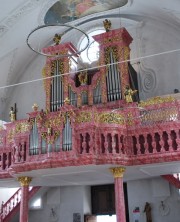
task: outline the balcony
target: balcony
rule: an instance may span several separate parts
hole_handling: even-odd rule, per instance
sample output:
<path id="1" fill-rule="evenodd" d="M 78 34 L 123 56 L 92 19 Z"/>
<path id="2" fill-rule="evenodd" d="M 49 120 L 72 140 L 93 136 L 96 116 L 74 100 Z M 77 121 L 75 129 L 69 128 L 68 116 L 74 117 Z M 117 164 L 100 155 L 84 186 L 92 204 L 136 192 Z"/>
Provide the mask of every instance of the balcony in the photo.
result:
<path id="1" fill-rule="evenodd" d="M 165 97 L 155 97 L 139 104 L 135 103 L 126 104 L 123 100 L 122 103 L 116 101 L 105 105 L 76 107 L 66 104 L 56 112 L 35 111 L 30 113 L 28 119 L 18 120 L 7 124 L 0 131 L 0 178 L 11 178 L 14 174 L 18 174 L 42 169 L 89 166 L 90 165 L 113 165 L 134 166 L 147 164 L 166 163 L 180 160 L 180 138 L 179 115 L 180 105 L 179 100 L 169 96 Z M 68 140 L 70 134 L 71 141 Z"/>

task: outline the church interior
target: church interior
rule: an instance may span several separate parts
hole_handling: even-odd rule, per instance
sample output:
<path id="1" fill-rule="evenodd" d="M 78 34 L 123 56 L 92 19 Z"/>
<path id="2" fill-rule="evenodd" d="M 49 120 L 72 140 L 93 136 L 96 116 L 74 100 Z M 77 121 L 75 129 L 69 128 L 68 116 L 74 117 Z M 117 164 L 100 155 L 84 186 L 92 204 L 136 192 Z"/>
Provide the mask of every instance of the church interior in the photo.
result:
<path id="1" fill-rule="evenodd" d="M 153 0 L 149 1 L 137 0 L 20 0 L 13 1 L 7 0 L 1 4 L 0 13 L 0 131 L 0 222 L 62 222 L 179 222 L 180 212 L 180 94 L 180 78 L 179 74 L 180 66 L 180 6 L 178 0 Z M 100 221 L 101 216 L 108 216 L 107 221 L 104 218 Z"/>

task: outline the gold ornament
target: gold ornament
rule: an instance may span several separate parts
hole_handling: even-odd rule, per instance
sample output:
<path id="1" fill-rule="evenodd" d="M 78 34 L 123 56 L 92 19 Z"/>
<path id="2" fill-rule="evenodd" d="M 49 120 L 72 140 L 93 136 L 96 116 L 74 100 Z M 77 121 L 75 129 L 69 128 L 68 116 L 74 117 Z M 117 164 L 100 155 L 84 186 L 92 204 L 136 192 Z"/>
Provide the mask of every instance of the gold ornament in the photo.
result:
<path id="1" fill-rule="evenodd" d="M 18 177 L 18 181 L 20 182 L 21 186 L 29 186 L 29 185 L 32 180 L 32 178 L 31 177 L 23 176 L 22 177 Z"/>
<path id="2" fill-rule="evenodd" d="M 115 168 L 110 168 L 111 173 L 113 174 L 114 178 L 119 178 L 123 177 L 124 173 L 126 168 L 124 167 L 113 167 Z"/>

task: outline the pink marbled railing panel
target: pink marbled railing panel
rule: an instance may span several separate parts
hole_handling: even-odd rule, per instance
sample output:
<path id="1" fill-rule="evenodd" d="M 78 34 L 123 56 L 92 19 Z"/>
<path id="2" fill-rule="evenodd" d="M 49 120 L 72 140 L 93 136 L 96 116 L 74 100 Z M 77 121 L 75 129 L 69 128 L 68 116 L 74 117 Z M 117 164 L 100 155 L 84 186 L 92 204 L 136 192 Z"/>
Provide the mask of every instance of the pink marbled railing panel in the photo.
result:
<path id="1" fill-rule="evenodd" d="M 129 131 L 129 136 L 131 139 L 132 144 L 133 148 L 133 155 L 143 155 L 147 154 L 158 153 L 175 152 L 179 150 L 180 152 L 180 127 L 178 127 L 176 123 L 172 122 L 171 123 L 163 124 L 157 124 L 153 127 L 141 127 L 135 130 L 131 131 Z"/>

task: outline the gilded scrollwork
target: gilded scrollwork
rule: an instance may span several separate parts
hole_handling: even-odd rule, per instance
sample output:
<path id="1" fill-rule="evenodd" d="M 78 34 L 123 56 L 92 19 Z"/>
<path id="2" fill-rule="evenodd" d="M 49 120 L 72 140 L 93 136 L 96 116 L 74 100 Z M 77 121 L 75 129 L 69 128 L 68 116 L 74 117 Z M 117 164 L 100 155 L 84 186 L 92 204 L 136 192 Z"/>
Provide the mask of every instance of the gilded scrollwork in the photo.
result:
<path id="1" fill-rule="evenodd" d="M 91 122 L 92 120 L 92 113 L 90 112 L 83 112 L 79 113 L 76 117 L 76 123 L 80 123 Z"/>
<path id="2" fill-rule="evenodd" d="M 47 128 L 49 127 L 53 128 L 57 128 L 58 127 L 64 123 L 65 123 L 65 115 L 60 113 L 60 114 L 47 117 L 46 118 L 43 125 Z"/>
<path id="3" fill-rule="evenodd" d="M 105 59 L 104 57 L 105 61 L 105 64 L 110 64 L 110 56 L 109 56 L 111 52 L 114 59 L 114 61 L 118 61 L 118 51 L 116 46 L 110 46 L 112 47 L 107 47 L 105 50 Z"/>
<path id="4" fill-rule="evenodd" d="M 96 115 L 96 119 L 97 119 L 99 123 L 103 123 L 116 124 L 125 125 L 126 121 L 126 119 L 124 115 L 122 114 L 115 113 L 109 112 L 102 112 L 104 113 L 100 113 L 97 117 Z"/>
<path id="5" fill-rule="evenodd" d="M 21 122 L 16 124 L 15 127 L 15 133 L 24 133 L 29 131 L 30 127 L 30 125 L 28 121 L 24 122 Z"/>
<path id="6" fill-rule="evenodd" d="M 60 132 L 55 130 L 56 131 L 53 131 L 51 135 L 49 135 L 48 130 L 47 128 L 47 132 L 43 132 L 41 133 L 41 137 L 49 144 L 53 144 L 57 139 L 60 134 Z"/>
<path id="7" fill-rule="evenodd" d="M 10 143 L 12 142 L 15 135 L 18 134 L 29 132 L 29 131 L 31 127 L 31 123 L 28 121 L 24 121 L 26 122 L 17 122 L 14 127 L 9 130 L 7 134 L 7 142 Z"/>
<path id="8" fill-rule="evenodd" d="M 147 106 L 160 104 L 170 102 L 174 102 L 175 100 L 176 99 L 170 96 L 164 97 L 156 96 L 158 97 L 154 97 L 149 99 L 145 101 L 140 101 L 139 106 L 141 107 L 145 107 Z"/>
<path id="9" fill-rule="evenodd" d="M 60 59 L 59 61 L 59 65 L 58 69 L 61 74 L 64 73 L 64 67 L 65 69 L 64 64 Z"/>
<path id="10" fill-rule="evenodd" d="M 121 37 L 117 35 L 113 36 L 115 37 L 104 38 L 102 42 L 102 44 L 107 44 L 111 43 L 118 42 L 122 41 L 122 37 Z"/>

